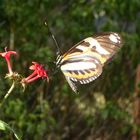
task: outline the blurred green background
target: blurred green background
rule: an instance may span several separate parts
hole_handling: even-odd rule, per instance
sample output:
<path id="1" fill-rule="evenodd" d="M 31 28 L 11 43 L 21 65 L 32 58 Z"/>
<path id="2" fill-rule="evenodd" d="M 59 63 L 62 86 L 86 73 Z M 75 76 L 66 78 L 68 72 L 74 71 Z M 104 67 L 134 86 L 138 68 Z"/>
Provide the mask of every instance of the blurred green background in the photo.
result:
<path id="1" fill-rule="evenodd" d="M 140 61 L 140 0 L 134 0 L 125 1 L 119 0 L 47 0 L 32 0 L 28 1 L 24 0 L 0 0 L 0 51 L 3 52 L 5 47 L 7 46 L 9 50 L 13 50 L 17 51 L 19 55 L 16 57 L 12 57 L 13 70 L 25 76 L 27 76 L 32 72 L 28 69 L 32 61 L 36 61 L 45 65 L 46 69 L 49 69 L 50 81 L 49 85 L 45 80 L 41 79 L 29 85 L 23 93 L 20 87 L 16 87 L 0 110 L 0 119 L 6 122 L 21 136 L 23 140 L 139 140 L 140 132 L 139 124 L 134 120 L 139 120 L 140 116 L 135 115 L 135 110 L 140 110 L 138 105 L 137 107 L 134 102 L 139 100 L 139 96 L 134 99 L 134 95 L 137 93 L 136 82 L 136 70 Z M 123 46 L 116 56 L 113 61 L 106 66 L 102 75 L 96 80 L 90 84 L 81 86 L 79 88 L 80 94 L 73 93 L 63 75 L 61 71 L 60 71 L 53 75 L 55 67 L 56 52 L 57 50 L 51 38 L 48 33 L 47 29 L 44 25 L 44 20 L 47 18 L 54 34 L 57 39 L 62 51 L 64 52 L 81 40 L 98 32 L 110 31 L 119 32 L 123 38 Z M 10 89 L 10 84 L 4 77 L 7 72 L 7 67 L 5 61 L 0 57 L 0 96 L 1 102 L 9 87 Z M 15 139 L 12 133 L 8 131 L 0 131 L 0 139 L 5 140 L 11 140 Z"/>

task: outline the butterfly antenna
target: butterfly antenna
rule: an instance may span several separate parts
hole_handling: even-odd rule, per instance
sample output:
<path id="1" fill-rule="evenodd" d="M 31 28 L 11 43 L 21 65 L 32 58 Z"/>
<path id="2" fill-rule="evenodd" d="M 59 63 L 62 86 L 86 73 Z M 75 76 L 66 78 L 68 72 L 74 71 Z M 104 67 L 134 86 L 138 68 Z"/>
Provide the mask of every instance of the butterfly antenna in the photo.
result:
<path id="1" fill-rule="evenodd" d="M 51 28 L 50 28 L 47 20 L 45 20 L 45 25 L 47 26 L 48 30 L 49 33 L 53 40 L 55 47 L 56 45 L 57 51 L 57 55 L 61 55 L 61 51 L 57 41 L 51 30 Z"/>

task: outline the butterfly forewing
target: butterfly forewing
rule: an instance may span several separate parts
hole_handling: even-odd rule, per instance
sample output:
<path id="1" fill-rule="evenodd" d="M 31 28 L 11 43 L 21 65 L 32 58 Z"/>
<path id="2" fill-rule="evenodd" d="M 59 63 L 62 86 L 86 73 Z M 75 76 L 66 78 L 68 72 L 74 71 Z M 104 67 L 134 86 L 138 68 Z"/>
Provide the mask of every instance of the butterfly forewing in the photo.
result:
<path id="1" fill-rule="evenodd" d="M 102 33 L 95 36 L 95 38 L 103 49 L 104 49 L 108 52 L 110 53 L 108 55 L 104 55 L 104 56 L 106 59 L 105 63 L 106 62 L 111 59 L 118 50 L 119 50 L 122 45 L 122 40 L 120 35 L 116 33 L 110 32 L 108 33 Z M 101 51 L 98 52 L 101 53 Z"/>
<path id="2" fill-rule="evenodd" d="M 112 32 L 106 32 L 108 33 L 104 33 L 98 34 L 92 37 L 89 37 L 83 40 L 74 46 L 63 55 L 60 62 L 59 63 L 61 69 L 69 83 L 72 88 L 73 84 L 75 86 L 73 83 L 75 82 L 79 82 L 81 84 L 86 84 L 96 79 L 102 72 L 102 68 L 107 61 L 114 56 L 114 55 L 121 46 L 122 43 L 120 35 L 116 33 Z M 72 89 L 75 91 L 73 87 Z M 70 83 L 71 81 L 71 85 Z"/>

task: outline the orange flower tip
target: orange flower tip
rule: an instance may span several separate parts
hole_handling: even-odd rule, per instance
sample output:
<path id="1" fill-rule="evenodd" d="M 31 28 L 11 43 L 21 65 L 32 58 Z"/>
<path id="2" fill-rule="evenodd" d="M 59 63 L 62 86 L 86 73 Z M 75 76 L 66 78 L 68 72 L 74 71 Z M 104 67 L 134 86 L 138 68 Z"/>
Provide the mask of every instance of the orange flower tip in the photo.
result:
<path id="1" fill-rule="evenodd" d="M 33 64 L 36 64 L 38 62 L 32 61 Z"/>
<path id="2" fill-rule="evenodd" d="M 30 66 L 29 69 L 31 70 L 35 70 L 36 68 L 42 66 L 38 63 L 33 61 L 32 64 L 34 64 Z"/>
<path id="3" fill-rule="evenodd" d="M 29 67 L 30 70 L 34 70 L 35 68 L 35 66 L 33 65 Z"/>

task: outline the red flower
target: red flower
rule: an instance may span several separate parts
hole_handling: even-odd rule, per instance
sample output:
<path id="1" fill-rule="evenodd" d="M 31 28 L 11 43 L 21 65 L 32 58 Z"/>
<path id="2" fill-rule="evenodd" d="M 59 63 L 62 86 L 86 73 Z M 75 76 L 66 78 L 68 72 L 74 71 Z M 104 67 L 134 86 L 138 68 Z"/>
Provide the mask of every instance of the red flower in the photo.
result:
<path id="1" fill-rule="evenodd" d="M 5 57 L 5 59 L 7 63 L 9 74 L 12 75 L 13 73 L 10 61 L 10 56 L 11 54 L 16 55 L 18 54 L 14 51 L 8 51 L 6 50 L 7 48 L 6 49 L 5 47 L 5 52 L 1 53 L 0 54 L 4 59 Z"/>
<path id="2" fill-rule="evenodd" d="M 48 79 L 46 80 L 49 81 L 48 75 L 45 73 L 48 71 L 43 68 L 43 65 L 41 65 L 36 62 L 31 62 L 34 64 L 28 68 L 35 71 L 34 72 L 26 78 L 24 78 L 22 82 L 27 83 L 33 82 L 34 81 L 41 77 L 44 78 L 44 77 Z"/>

